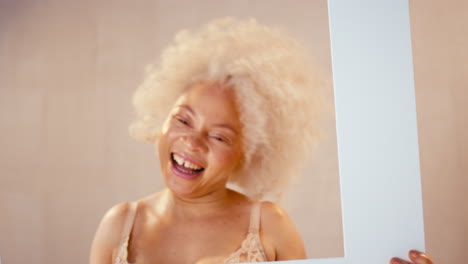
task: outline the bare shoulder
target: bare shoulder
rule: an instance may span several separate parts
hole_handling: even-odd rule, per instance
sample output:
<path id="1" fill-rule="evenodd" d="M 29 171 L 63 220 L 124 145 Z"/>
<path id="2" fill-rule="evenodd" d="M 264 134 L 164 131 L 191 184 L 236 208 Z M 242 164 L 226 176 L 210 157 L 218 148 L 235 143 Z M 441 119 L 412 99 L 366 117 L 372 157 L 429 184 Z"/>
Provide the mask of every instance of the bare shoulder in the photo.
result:
<path id="1" fill-rule="evenodd" d="M 262 240 L 266 246 L 274 250 L 275 255 L 274 260 L 284 260 L 305 259 L 306 257 L 303 241 L 292 220 L 283 208 L 276 204 L 271 202 L 262 202 L 261 209 L 261 226 Z"/>
<path id="2" fill-rule="evenodd" d="M 100 223 L 98 231 L 109 231 L 114 235 L 120 238 L 120 234 L 116 234 L 118 230 L 122 231 L 127 216 L 129 212 L 131 206 L 131 202 L 126 202 L 115 205 L 108 210 L 102 219 L 101 223 Z"/>
<path id="3" fill-rule="evenodd" d="M 268 218 L 268 220 L 278 221 L 285 220 L 286 217 L 288 217 L 287 214 L 284 209 L 279 206 L 278 204 L 271 202 L 267 201 L 263 201 L 262 203 L 261 201 L 261 207 L 262 217 Z"/>
<path id="4" fill-rule="evenodd" d="M 97 264 L 112 263 L 112 260 L 115 249 L 117 248 L 120 242 L 121 236 L 127 215 L 130 209 L 130 202 L 126 202 L 115 205 L 106 212 L 99 225 L 94 238 L 91 249 L 90 258 L 90 264 Z"/>
<path id="5" fill-rule="evenodd" d="M 274 230 L 279 230 L 288 229 L 294 226 L 293 222 L 285 210 L 278 205 L 272 202 L 265 201 L 261 203 L 261 225 L 265 231 Z"/>

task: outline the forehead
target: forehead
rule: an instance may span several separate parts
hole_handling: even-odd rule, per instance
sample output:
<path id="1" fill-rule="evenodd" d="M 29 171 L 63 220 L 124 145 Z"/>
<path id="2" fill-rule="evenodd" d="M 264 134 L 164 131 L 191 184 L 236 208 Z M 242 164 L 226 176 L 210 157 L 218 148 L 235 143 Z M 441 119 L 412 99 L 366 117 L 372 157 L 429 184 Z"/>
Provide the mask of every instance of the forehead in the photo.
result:
<path id="1" fill-rule="evenodd" d="M 176 104 L 178 106 L 187 106 L 193 110 L 197 115 L 201 115 L 205 118 L 212 120 L 214 122 L 221 122 L 228 123 L 232 125 L 236 125 L 240 123 L 238 110 L 236 106 L 235 97 L 235 93 L 231 87 L 223 86 L 222 84 L 206 82 L 202 82 L 193 85 L 180 97 Z"/>

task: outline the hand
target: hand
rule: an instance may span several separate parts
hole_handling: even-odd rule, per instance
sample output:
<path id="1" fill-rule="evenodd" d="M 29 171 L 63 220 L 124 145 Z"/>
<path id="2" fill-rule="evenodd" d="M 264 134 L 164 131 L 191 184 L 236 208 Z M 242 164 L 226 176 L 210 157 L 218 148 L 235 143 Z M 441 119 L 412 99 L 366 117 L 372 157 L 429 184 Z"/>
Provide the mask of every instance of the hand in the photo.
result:
<path id="1" fill-rule="evenodd" d="M 415 250 L 411 250 L 408 255 L 412 262 L 409 262 L 402 259 L 398 258 L 395 257 L 390 260 L 390 264 L 435 264 L 428 256 L 421 252 Z"/>

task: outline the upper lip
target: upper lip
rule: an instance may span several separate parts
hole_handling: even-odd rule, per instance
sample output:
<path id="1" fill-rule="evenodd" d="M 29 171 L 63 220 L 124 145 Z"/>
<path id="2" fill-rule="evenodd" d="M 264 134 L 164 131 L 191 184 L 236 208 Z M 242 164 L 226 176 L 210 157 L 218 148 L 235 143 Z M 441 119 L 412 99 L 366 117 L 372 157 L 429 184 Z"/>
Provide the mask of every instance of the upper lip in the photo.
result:
<path id="1" fill-rule="evenodd" d="M 180 152 L 172 152 L 172 154 L 175 154 L 181 157 L 185 160 L 190 162 L 197 166 L 204 168 L 206 168 L 205 167 L 202 162 L 199 161 L 199 160 L 188 154 Z"/>

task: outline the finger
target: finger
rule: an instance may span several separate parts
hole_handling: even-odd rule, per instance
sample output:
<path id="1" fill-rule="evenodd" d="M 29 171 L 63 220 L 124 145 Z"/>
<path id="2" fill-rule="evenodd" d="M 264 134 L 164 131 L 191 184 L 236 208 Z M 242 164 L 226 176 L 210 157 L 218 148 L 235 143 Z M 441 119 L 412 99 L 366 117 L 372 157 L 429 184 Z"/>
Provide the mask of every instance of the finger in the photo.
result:
<path id="1" fill-rule="evenodd" d="M 405 260 L 398 258 L 395 257 L 390 260 L 390 264 L 413 264 L 413 263 L 405 261 Z"/>
<path id="2" fill-rule="evenodd" d="M 412 250 L 409 252 L 409 256 L 412 261 L 416 264 L 434 264 L 434 263 L 428 256 L 423 253 L 416 250 Z"/>

